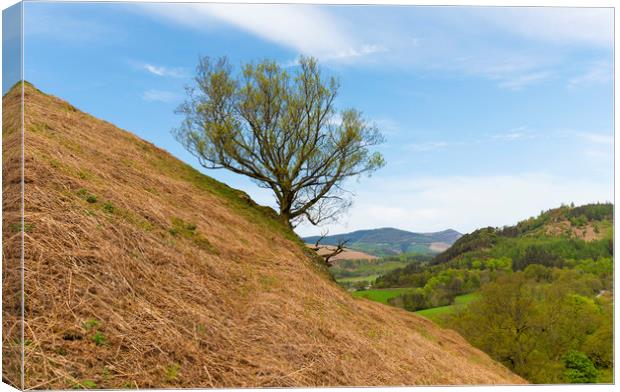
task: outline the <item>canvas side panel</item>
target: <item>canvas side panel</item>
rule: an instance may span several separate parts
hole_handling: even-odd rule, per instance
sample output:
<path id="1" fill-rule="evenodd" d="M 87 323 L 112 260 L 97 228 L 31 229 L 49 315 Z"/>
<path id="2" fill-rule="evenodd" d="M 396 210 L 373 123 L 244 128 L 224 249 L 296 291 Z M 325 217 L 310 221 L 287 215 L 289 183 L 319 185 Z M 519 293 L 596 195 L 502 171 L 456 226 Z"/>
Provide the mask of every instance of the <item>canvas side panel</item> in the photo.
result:
<path id="1" fill-rule="evenodd" d="M 3 11 L 3 40 L 2 44 L 3 56 L 3 88 L 2 166 L 2 283 L 2 314 L 3 318 L 2 333 L 2 381 L 21 389 L 23 385 L 23 297 L 22 261 L 24 232 L 23 213 L 23 107 L 22 82 L 23 78 L 22 55 L 23 51 L 22 28 L 22 2 Z"/>

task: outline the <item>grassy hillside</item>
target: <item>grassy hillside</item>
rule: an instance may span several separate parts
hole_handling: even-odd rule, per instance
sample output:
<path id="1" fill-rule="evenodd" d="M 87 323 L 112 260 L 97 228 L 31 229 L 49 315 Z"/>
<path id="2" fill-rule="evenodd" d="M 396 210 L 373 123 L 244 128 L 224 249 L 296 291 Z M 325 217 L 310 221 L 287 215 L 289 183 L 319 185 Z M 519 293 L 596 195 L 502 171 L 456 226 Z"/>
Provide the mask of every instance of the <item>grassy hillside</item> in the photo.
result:
<path id="1" fill-rule="evenodd" d="M 218 387 L 520 383 L 524 381 L 455 334 L 409 312 L 361 299 L 356 300 L 335 283 L 291 231 L 279 222 L 272 210 L 255 205 L 246 195 L 203 175 L 148 142 L 82 112 L 66 102 L 25 85 L 25 247 L 25 388 L 51 388 Z M 3 100 L 5 116 L 18 115 L 19 90 L 13 89 Z M 3 368 L 5 380 L 19 386 L 18 365 L 9 361 Z M 3 146 L 18 146 L 19 133 L 9 127 L 3 128 Z M 3 347 L 6 354 L 20 345 L 5 334 Z M 5 211 L 18 210 L 18 198 L 2 205 Z M 16 320 L 4 317 L 4 331 L 11 328 Z M 4 228 L 21 226 L 12 217 Z"/>
<path id="2" fill-rule="evenodd" d="M 461 236 L 461 234 L 451 229 L 433 233 L 417 233 L 391 228 L 379 228 L 381 229 L 364 230 L 328 236 L 321 240 L 321 244 L 328 245 L 334 245 L 345 240 L 349 241 L 347 244 L 348 247 L 380 257 L 407 253 L 430 254 L 434 254 L 441 250 L 444 250 Z M 314 243 L 321 237 L 315 236 L 303 238 L 306 243 Z"/>

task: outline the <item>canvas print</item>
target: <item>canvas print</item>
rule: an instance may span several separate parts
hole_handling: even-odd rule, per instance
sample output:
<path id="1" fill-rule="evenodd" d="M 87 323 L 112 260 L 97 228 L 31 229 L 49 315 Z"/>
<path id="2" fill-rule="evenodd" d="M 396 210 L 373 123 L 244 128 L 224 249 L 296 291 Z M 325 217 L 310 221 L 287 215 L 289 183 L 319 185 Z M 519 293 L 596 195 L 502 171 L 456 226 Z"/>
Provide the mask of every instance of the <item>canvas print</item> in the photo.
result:
<path id="1" fill-rule="evenodd" d="M 2 187 L 2 381 L 18 389 L 99 389 L 586 384 L 613 384 L 614 171 L 613 8 L 432 6 L 24 1 L 3 10 Z"/>

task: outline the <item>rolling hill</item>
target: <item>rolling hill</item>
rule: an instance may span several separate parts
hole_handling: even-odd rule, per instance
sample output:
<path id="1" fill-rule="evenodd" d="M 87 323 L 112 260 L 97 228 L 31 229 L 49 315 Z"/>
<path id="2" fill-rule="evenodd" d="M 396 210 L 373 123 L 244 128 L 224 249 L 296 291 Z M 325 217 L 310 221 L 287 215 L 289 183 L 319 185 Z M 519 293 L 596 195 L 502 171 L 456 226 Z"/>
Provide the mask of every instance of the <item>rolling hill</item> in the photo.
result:
<path id="1" fill-rule="evenodd" d="M 494 264 L 491 269 L 503 268 L 516 271 L 523 270 L 530 264 L 538 264 L 548 267 L 560 267 L 581 259 L 595 259 L 613 257 L 613 203 L 595 203 L 576 207 L 572 206 L 563 206 L 542 212 L 538 216 L 525 219 L 512 226 L 482 228 L 462 236 L 449 248 L 443 252 L 434 256 L 430 261 L 420 264 L 412 264 L 389 272 L 379 277 L 376 282 L 377 287 L 398 287 L 411 286 L 416 276 L 426 273 L 430 276 L 437 275 L 444 271 L 455 268 L 478 269 L 487 262 Z"/>
<path id="2" fill-rule="evenodd" d="M 248 196 L 202 174 L 152 144 L 25 84 L 24 226 L 15 218 L 20 208 L 18 196 L 3 203 L 5 242 L 4 255 L 10 255 L 23 230 L 25 244 L 24 385 L 20 383 L 18 358 L 19 342 L 11 332 L 19 330 L 19 308 L 6 301 L 3 308 L 4 380 L 22 388 L 57 389 L 80 388 L 223 387 L 454 384 L 521 383 L 525 382 L 454 333 L 406 311 L 354 298 L 337 285 L 299 238 L 279 221 L 271 209 L 256 205 Z M 14 119 L 20 114 L 20 88 L 16 87 L 3 98 L 4 117 L 3 148 L 19 146 L 21 134 Z M 20 183 L 19 171 L 10 171 L 15 160 L 3 160 L 5 194 L 12 195 Z M 20 282 L 12 281 L 4 283 L 4 298 L 14 297 Z M 3 263 L 5 278 L 18 277 L 9 273 L 14 264 Z"/>
<path id="3" fill-rule="evenodd" d="M 438 253 L 445 250 L 459 238 L 461 234 L 454 230 L 450 229 L 438 232 L 430 233 L 416 233 L 393 228 L 378 228 L 380 229 L 362 230 L 346 233 L 327 236 L 321 240 L 321 244 L 326 245 L 336 245 L 341 241 L 348 240 L 347 247 L 380 257 L 405 253 Z M 309 236 L 302 239 L 308 243 L 315 243 L 321 236 Z"/>
<path id="4" fill-rule="evenodd" d="M 444 326 L 457 330 L 472 343 L 531 382 L 540 384 L 613 382 L 613 253 L 613 205 L 609 203 L 595 203 L 576 207 L 572 205 L 552 209 L 511 226 L 482 228 L 460 238 L 446 251 L 427 261 L 412 263 L 376 277 L 372 291 L 355 293 L 379 301 L 388 296 L 387 303 L 429 317 Z M 572 355 L 578 355 L 589 368 L 573 373 Z"/>
<path id="5" fill-rule="evenodd" d="M 519 222 L 515 225 L 498 228 L 490 227 L 479 229 L 458 239 L 451 247 L 434 258 L 431 264 L 440 264 L 464 257 L 489 255 L 497 252 L 498 245 L 510 244 L 513 252 L 503 251 L 507 255 L 511 256 L 520 249 L 519 244 L 529 244 L 533 242 L 539 242 L 581 240 L 587 242 L 611 240 L 613 236 L 613 204 L 607 203 L 586 204 L 578 207 L 563 206 L 545 211 L 538 215 Z"/>

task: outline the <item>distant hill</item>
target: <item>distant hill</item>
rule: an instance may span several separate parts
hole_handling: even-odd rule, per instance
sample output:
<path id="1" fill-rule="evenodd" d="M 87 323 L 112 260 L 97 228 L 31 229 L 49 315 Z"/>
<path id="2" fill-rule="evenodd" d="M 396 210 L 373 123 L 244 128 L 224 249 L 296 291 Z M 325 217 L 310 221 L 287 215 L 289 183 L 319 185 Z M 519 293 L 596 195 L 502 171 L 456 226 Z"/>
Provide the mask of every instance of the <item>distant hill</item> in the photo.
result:
<path id="1" fill-rule="evenodd" d="M 471 268 L 473 261 L 502 258 L 509 258 L 515 271 L 522 269 L 528 264 L 534 262 L 544 265 L 551 265 L 559 259 L 586 258 L 611 257 L 613 253 L 613 205 L 609 203 L 596 203 L 577 207 L 563 206 L 542 212 L 537 216 L 519 222 L 512 226 L 482 228 L 462 236 L 444 251 L 434 256 L 428 264 L 434 272 L 449 268 Z M 401 287 L 409 285 L 412 277 L 426 267 L 416 263 L 392 271 L 378 278 L 374 284 L 378 287 Z"/>
<path id="2" fill-rule="evenodd" d="M 428 233 L 419 233 L 411 232 L 394 228 L 378 228 L 380 229 L 362 230 L 328 236 L 321 240 L 321 245 L 336 245 L 341 241 L 348 240 L 347 247 L 352 249 L 361 251 L 378 257 L 406 253 L 420 253 L 425 254 L 434 253 L 438 253 L 445 250 L 463 235 L 458 232 L 451 229 L 438 232 Z M 302 239 L 307 243 L 315 243 L 321 236 L 310 236 Z"/>
<path id="3" fill-rule="evenodd" d="M 521 383 L 525 382 L 450 330 L 442 329 L 423 318 L 404 311 L 353 297 L 332 280 L 318 258 L 269 208 L 256 205 L 247 195 L 204 175 L 155 146 L 104 121 L 92 117 L 64 101 L 41 92 L 29 84 L 19 84 L 3 97 L 3 357 L 3 380 L 22 389 L 77 389 L 282 387 Z M 22 207 L 26 210 L 23 223 L 19 214 Z M 19 252 L 22 239 L 26 252 Z M 24 175 L 18 170 L 25 161 Z"/>
<path id="4" fill-rule="evenodd" d="M 489 227 L 480 229 L 461 237 L 448 249 L 435 257 L 432 263 L 437 264 L 443 263 L 472 254 L 477 255 L 483 253 L 508 239 L 522 239 L 522 242 L 541 241 L 548 239 L 572 239 L 590 242 L 612 237 L 613 221 L 613 204 L 607 203 L 596 203 L 576 207 L 570 206 L 563 206 L 542 212 L 537 216 L 519 222 L 515 225 L 498 228 Z"/>

